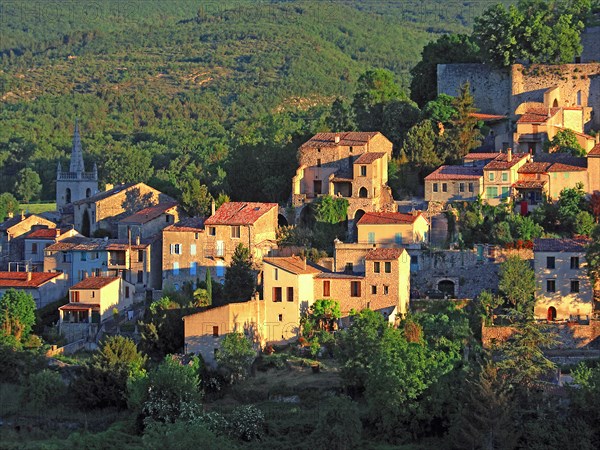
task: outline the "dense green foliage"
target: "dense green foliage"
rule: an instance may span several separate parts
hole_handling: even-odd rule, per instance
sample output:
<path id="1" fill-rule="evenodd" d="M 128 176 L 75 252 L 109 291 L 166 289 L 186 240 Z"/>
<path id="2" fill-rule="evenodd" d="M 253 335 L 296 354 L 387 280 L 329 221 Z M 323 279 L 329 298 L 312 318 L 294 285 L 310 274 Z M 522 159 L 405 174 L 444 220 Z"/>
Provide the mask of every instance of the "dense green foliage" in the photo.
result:
<path id="1" fill-rule="evenodd" d="M 252 257 L 249 249 L 240 243 L 236 248 L 232 257 L 232 261 L 225 274 L 224 290 L 226 298 L 230 301 L 246 301 L 251 298 L 255 291 L 256 283 L 256 277 L 253 268 Z"/>
<path id="2" fill-rule="evenodd" d="M 243 334 L 234 332 L 226 335 L 221 342 L 220 348 L 216 356 L 216 360 L 220 368 L 225 371 L 231 382 L 236 382 L 242 380 L 248 375 L 250 367 L 256 356 L 256 352 L 251 341 Z"/>
<path id="3" fill-rule="evenodd" d="M 32 295 L 24 291 L 19 291 L 12 289 L 6 290 L 0 299 L 0 334 L 3 334 L 14 337 L 16 341 L 20 341 L 28 336 L 35 322 L 35 313 L 36 305 Z"/>
<path id="4" fill-rule="evenodd" d="M 500 267 L 499 282 L 498 286 L 500 292 L 513 308 L 517 312 L 524 317 L 532 317 L 533 313 L 533 304 L 535 288 L 535 274 L 529 262 L 516 255 L 508 256 L 506 261 L 502 263 Z"/>
<path id="5" fill-rule="evenodd" d="M 545 141 L 544 147 L 546 151 L 568 153 L 573 156 L 584 157 L 588 154 L 583 147 L 578 142 L 575 133 L 569 129 L 560 130 L 550 141 Z"/>

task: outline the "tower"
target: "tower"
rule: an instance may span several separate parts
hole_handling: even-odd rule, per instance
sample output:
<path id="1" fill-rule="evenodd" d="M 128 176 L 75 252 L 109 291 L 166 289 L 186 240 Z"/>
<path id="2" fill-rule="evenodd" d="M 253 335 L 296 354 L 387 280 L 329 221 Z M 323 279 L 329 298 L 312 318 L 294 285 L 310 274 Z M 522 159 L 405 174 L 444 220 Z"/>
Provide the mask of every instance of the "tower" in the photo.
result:
<path id="1" fill-rule="evenodd" d="M 91 172 L 86 172 L 84 164 L 78 121 L 76 119 L 73 139 L 73 143 L 69 169 L 68 171 L 63 171 L 59 161 L 57 168 L 56 197 L 57 210 L 61 211 L 64 206 L 70 203 L 93 196 L 98 192 L 98 177 L 96 163 Z"/>

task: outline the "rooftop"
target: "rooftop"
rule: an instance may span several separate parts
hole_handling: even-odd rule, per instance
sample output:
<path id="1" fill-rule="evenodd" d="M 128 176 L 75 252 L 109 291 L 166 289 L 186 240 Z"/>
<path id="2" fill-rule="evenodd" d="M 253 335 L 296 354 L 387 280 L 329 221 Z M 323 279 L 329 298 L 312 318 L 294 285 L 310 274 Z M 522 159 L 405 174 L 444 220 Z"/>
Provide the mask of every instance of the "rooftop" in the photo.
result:
<path id="1" fill-rule="evenodd" d="M 120 279 L 120 277 L 89 277 L 76 284 L 71 287 L 70 290 L 87 290 L 100 289 Z"/>
<path id="2" fill-rule="evenodd" d="M 470 113 L 469 115 L 472 117 L 476 118 L 483 121 L 491 121 L 502 120 L 507 119 L 507 116 L 501 115 L 490 114 L 482 113 Z"/>
<path id="3" fill-rule="evenodd" d="M 483 175 L 483 169 L 479 167 L 455 166 L 444 165 L 441 166 L 425 178 L 425 180 L 475 180 L 480 179 Z"/>
<path id="4" fill-rule="evenodd" d="M 369 251 L 366 255 L 364 260 L 395 260 L 399 259 L 402 253 L 406 251 L 402 248 L 378 248 Z"/>
<path id="5" fill-rule="evenodd" d="M 465 155 L 463 159 L 466 160 L 491 160 L 495 158 L 498 154 L 498 152 L 473 152 L 466 155 Z"/>
<path id="6" fill-rule="evenodd" d="M 80 236 L 68 238 L 46 247 L 46 251 L 91 251 L 126 250 L 129 248 L 136 250 L 147 248 L 151 241 L 143 239 L 140 244 L 132 243 L 130 247 L 128 239 L 117 239 L 89 238 Z"/>
<path id="7" fill-rule="evenodd" d="M 509 153 L 500 153 L 490 162 L 484 166 L 484 170 L 504 170 L 509 169 L 524 159 L 530 157 L 529 153 L 511 153 L 509 158 Z"/>
<path id="8" fill-rule="evenodd" d="M 417 214 L 408 214 L 396 212 L 367 212 L 362 216 L 358 222 L 359 225 L 370 224 L 411 224 L 415 222 L 418 218 L 422 216 L 420 212 Z"/>
<path id="9" fill-rule="evenodd" d="M 334 133 L 330 132 L 326 133 L 318 133 L 306 142 L 300 146 L 300 149 L 329 147 L 346 146 L 363 146 L 380 132 L 356 132 L 352 131 L 350 132 L 344 132 Z M 335 142 L 337 135 L 339 138 L 339 142 Z"/>
<path id="10" fill-rule="evenodd" d="M 387 154 L 383 152 L 366 152 L 368 153 L 364 153 L 358 157 L 356 161 L 354 161 L 354 164 L 370 164 L 377 160 L 386 156 Z"/>
<path id="11" fill-rule="evenodd" d="M 176 223 L 165 228 L 163 232 L 204 232 L 204 223 L 205 219 L 198 217 L 193 217 L 191 218 L 186 218 Z"/>
<path id="12" fill-rule="evenodd" d="M 61 273 L 59 272 L 0 272 L 0 288 L 15 288 L 19 289 L 28 288 L 37 288 L 49 281 L 61 275 Z"/>
<path id="13" fill-rule="evenodd" d="M 544 238 L 534 239 L 534 245 L 533 250 L 539 252 L 586 252 L 587 248 L 591 241 L 588 237 L 582 237 L 580 238 Z"/>
<path id="14" fill-rule="evenodd" d="M 142 184 L 140 183 L 129 183 L 116 186 L 111 189 L 100 192 L 90 197 L 73 202 L 73 205 L 76 205 L 88 203 L 93 203 L 104 199 L 135 186 L 137 184 Z"/>
<path id="15" fill-rule="evenodd" d="M 600 143 L 597 143 L 588 154 L 588 156 L 599 157 L 600 155 Z"/>
<path id="16" fill-rule="evenodd" d="M 535 181 L 523 180 L 519 180 L 514 184 L 515 188 L 520 189 L 542 189 L 547 182 L 546 180 Z"/>
<path id="17" fill-rule="evenodd" d="M 297 275 L 306 274 L 316 274 L 321 273 L 326 270 L 316 265 L 297 256 L 292 256 L 288 257 L 280 257 L 264 258 L 263 261 L 268 264 L 272 265 L 286 271 Z"/>
<path id="18" fill-rule="evenodd" d="M 221 205 L 214 215 L 210 217 L 205 221 L 205 225 L 252 225 L 265 214 L 274 208 L 278 208 L 277 203 L 263 203 L 241 202 L 228 202 Z"/>
<path id="19" fill-rule="evenodd" d="M 76 311 L 92 309 L 96 309 L 100 308 L 100 304 L 93 304 L 81 303 L 77 302 L 79 303 L 69 303 L 58 308 L 60 310 L 67 311 L 71 311 L 75 310 Z"/>
<path id="20" fill-rule="evenodd" d="M 178 205 L 178 203 L 173 201 L 174 202 L 168 202 L 152 206 L 144 209 L 136 213 L 125 218 L 120 221 L 122 223 L 128 223 L 143 224 L 155 219 Z"/>
<path id="21" fill-rule="evenodd" d="M 531 107 L 521 115 L 521 116 L 517 121 L 517 123 L 526 123 L 541 124 L 546 122 L 549 118 L 554 116 L 559 112 L 561 108 L 557 107 L 553 108 L 549 108 L 541 106 L 537 106 L 535 107 Z"/>

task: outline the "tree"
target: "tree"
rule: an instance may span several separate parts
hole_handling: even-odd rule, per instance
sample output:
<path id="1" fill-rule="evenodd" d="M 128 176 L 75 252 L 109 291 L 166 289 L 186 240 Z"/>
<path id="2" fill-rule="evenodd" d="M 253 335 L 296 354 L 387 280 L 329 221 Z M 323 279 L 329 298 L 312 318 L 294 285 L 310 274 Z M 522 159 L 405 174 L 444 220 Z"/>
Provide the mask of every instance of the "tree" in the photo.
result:
<path id="1" fill-rule="evenodd" d="M 182 205 L 190 216 L 201 216 L 206 217 L 210 216 L 211 212 L 213 198 L 205 185 L 201 185 L 199 180 L 193 179 L 181 184 L 181 201 Z"/>
<path id="2" fill-rule="evenodd" d="M 518 313 L 526 317 L 532 316 L 533 312 L 533 306 L 532 302 L 535 289 L 535 274 L 528 261 L 521 259 L 518 255 L 508 256 L 506 261 L 501 264 L 500 271 L 499 289 L 502 294 L 509 302 Z"/>
<path id="3" fill-rule="evenodd" d="M 326 120 L 327 125 L 331 131 L 335 132 L 348 131 L 354 131 L 356 127 L 354 112 L 351 107 L 344 102 L 340 97 L 337 97 L 331 105 L 331 111 Z"/>
<path id="4" fill-rule="evenodd" d="M 183 312 L 180 305 L 172 301 L 168 297 L 164 297 L 159 300 L 153 302 L 145 313 L 143 321 L 140 326 L 140 332 L 141 336 L 140 347 L 143 351 L 154 358 L 161 359 L 166 355 L 179 352 L 183 347 L 183 322 L 182 320 Z"/>
<path id="5" fill-rule="evenodd" d="M 252 260 L 249 249 L 245 247 L 240 243 L 236 248 L 232 257 L 232 261 L 230 266 L 225 273 L 225 281 L 224 285 L 225 295 L 230 301 L 245 301 L 251 298 L 255 290 L 255 276 L 252 267 Z"/>
<path id="6" fill-rule="evenodd" d="M 253 347 L 251 341 L 241 333 L 229 333 L 223 339 L 216 356 L 216 360 L 220 368 L 226 371 L 232 383 L 242 380 L 246 377 L 250 368 L 256 356 L 256 351 Z"/>
<path id="7" fill-rule="evenodd" d="M 565 188 L 560 192 L 557 207 L 558 220 L 562 229 L 571 233 L 575 232 L 578 214 L 587 209 L 586 194 L 581 183 L 577 183 L 575 188 Z"/>
<path id="8" fill-rule="evenodd" d="M 421 165 L 427 168 L 439 166 L 443 161 L 436 152 L 436 139 L 437 137 L 430 120 L 425 120 L 413 126 L 408 132 L 402 145 L 402 150 L 408 158 L 410 162 Z"/>
<path id="9" fill-rule="evenodd" d="M 434 99 L 426 103 L 421 112 L 422 119 L 429 119 L 435 124 L 441 123 L 445 125 L 450 124 L 452 119 L 457 115 L 457 111 L 453 105 L 454 98 L 449 95 L 441 93 Z"/>
<path id="10" fill-rule="evenodd" d="M 311 436 L 314 443 L 314 448 L 326 448 L 334 450 L 347 450 L 356 448 L 360 448 L 362 425 L 357 404 L 347 397 L 339 397 L 335 396 L 325 400 L 319 408 L 319 415 L 316 427 Z"/>
<path id="11" fill-rule="evenodd" d="M 384 113 L 383 115 L 384 106 L 389 102 L 402 97 L 401 91 L 399 87 L 395 82 L 393 73 L 384 69 L 371 69 L 362 74 L 358 80 L 356 91 L 354 95 L 352 106 L 356 117 L 356 122 L 360 131 L 377 131 L 382 129 Z"/>
<path id="12" fill-rule="evenodd" d="M 205 278 L 205 288 L 207 292 L 209 300 L 211 300 L 210 301 L 212 305 L 213 296 L 212 281 L 212 277 L 210 267 L 206 267 Z"/>
<path id="13" fill-rule="evenodd" d="M 585 211 L 580 211 L 577 215 L 574 224 L 574 233 L 578 235 L 585 235 L 590 236 L 595 227 L 595 223 L 594 218 L 589 212 Z"/>
<path id="14" fill-rule="evenodd" d="M 488 320 L 493 327 L 494 324 L 494 313 L 495 309 L 502 305 L 503 301 L 501 297 L 494 295 L 488 291 L 483 290 L 479 295 L 478 298 L 479 303 L 484 311 L 486 319 Z"/>
<path id="15" fill-rule="evenodd" d="M 4 293 L 0 299 L 0 329 L 4 334 L 12 336 L 19 342 L 28 336 L 35 322 L 35 314 L 36 304 L 32 296 L 26 292 L 9 289 Z"/>
<path id="16" fill-rule="evenodd" d="M 592 239 L 587 249 L 586 254 L 586 261 L 588 265 L 588 275 L 596 284 L 600 279 L 600 225 L 596 225 L 596 226 L 592 233 Z"/>
<path id="17" fill-rule="evenodd" d="M 585 157 L 587 154 L 584 148 L 578 143 L 576 133 L 569 129 L 558 131 L 551 141 L 545 142 L 544 146 L 545 152 L 552 152 L 567 153 L 577 157 Z"/>
<path id="18" fill-rule="evenodd" d="M 479 146 L 482 138 L 478 125 L 478 119 L 472 116 L 477 110 L 474 106 L 474 100 L 470 90 L 470 85 L 468 82 L 460 87 L 459 95 L 453 100 L 453 105 L 457 112 L 455 117 L 451 121 L 452 127 L 443 135 L 442 144 L 447 150 L 449 158 L 456 160 L 463 158 L 469 152 Z"/>
<path id="19" fill-rule="evenodd" d="M 304 329 L 311 329 L 328 330 L 332 328 L 333 324 L 341 317 L 340 305 L 338 301 L 330 299 L 318 299 L 309 307 L 309 315 L 306 320 L 311 323 Z"/>
<path id="20" fill-rule="evenodd" d="M 590 207 L 596 222 L 597 224 L 600 220 L 600 192 L 596 191 L 591 195 L 589 202 L 590 202 Z"/>
<path id="21" fill-rule="evenodd" d="M 152 177 L 154 170 L 152 163 L 152 157 L 149 150 L 136 145 L 128 148 L 118 147 L 111 152 L 105 164 L 105 171 L 107 174 L 107 181 L 114 184 L 146 182 Z"/>
<path id="22" fill-rule="evenodd" d="M 412 100 L 406 99 L 400 99 L 396 100 L 392 100 L 385 104 L 383 111 L 383 121 L 381 131 L 398 149 L 406 135 L 407 131 L 419 121 L 421 113 L 417 105 Z"/>
<path id="23" fill-rule="evenodd" d="M 475 18 L 473 29 L 473 37 L 475 41 L 480 48 L 485 60 L 501 67 L 506 67 L 514 63 L 521 56 L 521 52 L 516 34 L 516 30 L 524 22 L 524 17 L 516 6 L 512 5 L 507 9 L 500 3 L 490 7 L 479 17 Z"/>
<path id="24" fill-rule="evenodd" d="M 39 195 L 42 189 L 41 181 L 39 175 L 33 170 L 29 168 L 24 168 L 17 174 L 17 182 L 15 186 L 15 191 L 24 203 L 29 203 L 31 200 L 39 198 Z"/>
<path id="25" fill-rule="evenodd" d="M 20 205 L 18 201 L 12 194 L 7 192 L 0 194 L 0 222 L 3 222 L 9 214 L 14 214 L 19 211 Z"/>

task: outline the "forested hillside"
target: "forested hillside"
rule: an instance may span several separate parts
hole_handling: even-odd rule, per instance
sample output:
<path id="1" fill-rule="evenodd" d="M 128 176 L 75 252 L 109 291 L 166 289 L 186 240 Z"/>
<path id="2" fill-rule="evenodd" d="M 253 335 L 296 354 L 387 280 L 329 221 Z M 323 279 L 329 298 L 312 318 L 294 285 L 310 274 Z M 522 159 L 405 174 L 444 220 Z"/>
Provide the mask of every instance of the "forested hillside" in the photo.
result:
<path id="1" fill-rule="evenodd" d="M 391 69 L 402 86 L 409 86 L 409 69 L 418 61 L 422 47 L 443 32 L 467 32 L 473 18 L 489 4 L 478 2 L 261 2 L 239 1 L 204 2 L 183 0 L 167 1 L 90 2 L 7 2 L 2 4 L 0 94 L 2 101 L 0 136 L 0 181 L 3 191 L 14 191 L 18 172 L 29 166 L 41 176 L 43 199 L 53 199 L 56 162 L 68 158 L 74 117 L 80 118 L 87 163 L 97 162 L 102 182 L 145 181 L 176 196 L 183 180 L 197 179 L 215 195 L 224 192 L 235 198 L 285 200 L 295 165 L 295 148 L 312 132 L 325 129 L 324 118 L 334 97 L 350 97 L 358 76 L 371 66 Z"/>

